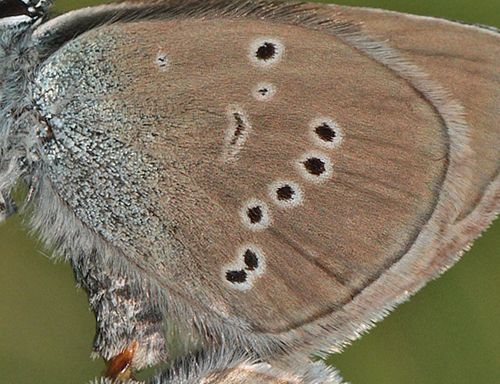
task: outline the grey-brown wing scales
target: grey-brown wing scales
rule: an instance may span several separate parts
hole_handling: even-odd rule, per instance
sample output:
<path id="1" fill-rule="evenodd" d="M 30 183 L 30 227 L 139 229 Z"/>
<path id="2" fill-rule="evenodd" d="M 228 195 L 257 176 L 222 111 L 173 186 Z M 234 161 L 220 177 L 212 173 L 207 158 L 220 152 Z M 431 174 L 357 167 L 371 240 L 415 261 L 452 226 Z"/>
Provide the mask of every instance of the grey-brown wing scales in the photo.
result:
<path id="1" fill-rule="evenodd" d="M 490 184 L 498 176 L 500 152 L 499 121 L 500 80 L 499 67 L 500 48 L 498 44 L 500 33 L 494 29 L 451 22 L 447 20 L 401 14 L 401 13 L 360 8 L 331 6 L 331 10 L 344 18 L 362 23 L 364 32 L 382 41 L 387 41 L 388 45 L 398 51 L 404 59 L 418 67 L 437 83 L 449 92 L 450 96 L 463 107 L 463 115 L 469 128 L 467 132 L 468 144 L 476 156 L 471 157 L 469 167 L 475 171 L 470 174 L 471 180 L 463 185 L 464 191 L 469 198 L 467 203 L 462 207 L 459 217 L 464 218 L 472 212 Z"/>
<path id="2" fill-rule="evenodd" d="M 154 131 L 161 131 L 154 148 L 143 148 L 166 166 L 165 201 L 159 201 L 164 216 L 180 217 L 178 235 L 210 284 L 216 287 L 231 315 L 240 317 L 261 332 L 280 333 L 294 328 L 342 307 L 402 256 L 434 209 L 446 171 L 448 155 L 448 138 L 444 124 L 433 105 L 396 74 L 330 35 L 300 27 L 277 28 L 270 22 L 240 21 L 145 22 L 111 27 L 124 38 L 146 38 L 135 56 L 120 56 L 121 72 L 133 75 L 130 85 L 112 97 L 125 102 L 128 111 L 158 109 L 159 119 Z M 195 283 L 192 294 L 211 294 L 215 289 Z M 141 148 L 142 137 L 125 138 L 121 132 L 115 132 L 117 137 Z M 186 193 L 168 193 L 169 183 L 181 184 Z M 149 135 L 149 125 L 137 126 L 135 135 Z M 257 266 L 251 267 L 245 263 L 245 254 L 251 252 Z M 156 62 L 159 54 L 169 63 L 163 68 Z M 184 260 L 169 260 L 168 267 Z M 114 55 L 123 54 L 118 46 Z"/>
<path id="3" fill-rule="evenodd" d="M 453 55 L 457 35 L 469 28 L 433 20 L 333 6 L 319 6 L 318 17 L 313 14 L 294 24 L 289 16 L 233 17 L 194 19 L 187 17 L 120 23 L 90 31 L 56 54 L 61 61 L 74 61 L 71 44 L 83 44 L 98 59 L 99 77 L 83 70 L 81 95 L 99 103 L 106 114 L 96 117 L 93 136 L 106 138 L 125 147 L 123 161 L 133 159 L 141 173 L 125 169 L 119 175 L 107 174 L 93 154 L 84 160 L 115 188 L 123 188 L 126 208 L 116 207 L 100 195 L 95 201 L 83 195 L 78 205 L 91 205 L 94 216 L 81 209 L 79 217 L 131 257 L 153 280 L 178 300 L 204 313 L 282 341 L 300 340 L 322 348 L 353 338 L 357 331 L 452 263 L 456 254 L 489 223 L 497 206 L 496 185 L 489 183 L 497 176 L 499 145 L 486 150 L 488 162 L 473 153 L 499 140 L 496 123 L 498 99 L 498 35 L 478 29 L 468 35 L 467 46 L 488 45 L 471 57 L 461 51 Z M 421 32 L 420 24 L 440 31 L 440 38 L 449 39 L 447 58 L 454 69 L 450 74 L 433 58 L 436 46 L 405 43 L 405 37 Z M 67 187 L 75 176 L 56 172 L 52 176 L 55 187 L 71 207 L 75 192 Z M 485 85 L 472 90 L 484 107 L 452 84 L 466 76 Z M 72 152 L 84 124 L 76 124 L 76 129 L 53 133 Z M 113 226 L 104 226 L 96 217 L 113 214 Z M 473 217 L 461 230 L 453 226 L 456 219 Z M 105 40 L 108 51 L 97 50 L 89 42 Z M 74 167 L 83 157 L 70 154 L 67 167 Z M 90 177 L 77 166 L 81 180 Z M 473 65 L 484 57 L 487 67 Z M 66 109 L 75 95 L 66 95 L 67 101 Z M 110 68 L 115 77 L 106 81 Z M 323 15 L 334 21 L 321 22 Z"/>

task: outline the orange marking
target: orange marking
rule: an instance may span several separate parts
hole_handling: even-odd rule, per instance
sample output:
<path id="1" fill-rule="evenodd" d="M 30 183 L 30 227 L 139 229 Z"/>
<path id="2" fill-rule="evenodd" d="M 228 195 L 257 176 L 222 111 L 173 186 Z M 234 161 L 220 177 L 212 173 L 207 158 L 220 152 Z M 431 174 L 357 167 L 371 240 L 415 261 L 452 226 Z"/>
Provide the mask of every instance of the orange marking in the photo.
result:
<path id="1" fill-rule="evenodd" d="M 132 344 L 122 352 L 116 356 L 107 361 L 107 368 L 106 376 L 111 379 L 115 382 L 120 382 L 128 380 L 132 377 L 131 365 L 135 350 L 136 346 L 136 342 Z"/>

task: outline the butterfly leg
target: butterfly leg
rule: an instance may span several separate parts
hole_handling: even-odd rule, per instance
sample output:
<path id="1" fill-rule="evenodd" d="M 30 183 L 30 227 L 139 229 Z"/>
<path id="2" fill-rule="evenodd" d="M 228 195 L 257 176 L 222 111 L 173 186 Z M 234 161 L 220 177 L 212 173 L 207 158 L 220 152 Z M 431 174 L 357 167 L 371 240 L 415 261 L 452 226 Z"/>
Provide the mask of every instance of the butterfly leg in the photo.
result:
<path id="1" fill-rule="evenodd" d="M 148 298 L 147 294 L 136 279 L 108 266 L 95 254 L 78 257 L 71 260 L 76 280 L 88 294 L 89 302 L 96 317 L 96 333 L 93 346 L 93 355 L 102 357 L 108 362 L 108 377 L 120 380 L 127 380 L 134 370 L 159 363 L 166 360 L 167 352 L 165 337 L 164 319 L 160 310 Z"/>

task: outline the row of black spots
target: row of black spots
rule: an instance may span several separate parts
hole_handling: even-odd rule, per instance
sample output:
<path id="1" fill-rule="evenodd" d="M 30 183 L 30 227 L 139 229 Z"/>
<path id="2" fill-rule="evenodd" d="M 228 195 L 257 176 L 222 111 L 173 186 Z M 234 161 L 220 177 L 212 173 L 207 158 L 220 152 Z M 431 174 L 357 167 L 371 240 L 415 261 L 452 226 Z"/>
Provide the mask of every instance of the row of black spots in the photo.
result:
<path id="1" fill-rule="evenodd" d="M 250 199 L 245 203 L 240 211 L 240 216 L 245 227 L 248 229 L 255 231 L 267 229 L 272 223 L 272 217 L 268 205 L 263 201 L 256 199 Z M 293 182 L 280 180 L 275 182 L 270 186 L 269 193 L 270 199 L 278 206 L 282 208 L 289 208 L 300 205 L 303 201 L 303 193 L 299 185 Z"/>
<path id="2" fill-rule="evenodd" d="M 264 271 L 265 263 L 264 256 L 260 250 L 252 245 L 239 250 L 237 261 L 231 266 L 225 269 L 224 275 L 225 281 L 234 288 L 242 290 L 246 290 L 252 287 L 255 279 Z"/>
<path id="3" fill-rule="evenodd" d="M 238 289 L 245 290 L 252 287 L 252 279 L 262 271 L 263 257 L 261 253 L 255 249 L 250 248 L 246 248 L 242 256 L 243 263 L 240 262 L 236 268 L 229 268 L 225 273 L 225 278 L 228 283 Z M 254 63 L 262 67 L 268 67 L 273 65 L 280 61 L 284 51 L 284 46 L 278 41 L 274 39 L 263 38 L 255 40 L 251 43 L 250 56 L 250 60 Z M 268 206 L 262 200 L 252 199 L 245 203 L 240 212 L 241 219 L 246 228 L 252 230 L 262 230 L 268 228 L 272 221 Z M 281 181 L 273 184 L 270 189 L 270 196 L 272 200 L 280 206 L 287 207 L 300 204 L 302 200 L 302 193 L 299 187 L 294 183 Z M 271 82 L 260 82 L 252 89 L 252 96 L 259 101 L 268 101 L 272 99 L 276 93 L 276 88 Z"/>
<path id="4" fill-rule="evenodd" d="M 225 162 L 230 162 L 235 160 L 238 154 L 242 149 L 247 139 L 251 129 L 251 126 L 246 116 L 246 114 L 239 106 L 230 106 L 227 111 L 227 116 L 229 123 L 229 127 L 227 132 L 225 142 L 226 140 L 223 156 Z"/>
<path id="5" fill-rule="evenodd" d="M 251 42 L 249 57 L 252 62 L 260 67 L 267 68 L 273 66 L 281 60 L 285 49 L 284 45 L 276 39 L 270 38 L 258 38 Z M 273 83 L 263 82 L 258 84 L 252 91 L 252 94 L 255 99 L 259 101 L 268 101 L 272 99 L 277 91 Z"/>
<path id="6" fill-rule="evenodd" d="M 301 176 L 309 181 L 316 182 L 321 182 L 331 177 L 333 173 L 333 168 L 329 157 L 323 153 L 316 151 L 305 153 L 297 162 L 297 167 Z M 313 120 L 310 124 L 310 131 L 314 144 L 325 149 L 332 149 L 338 147 L 341 143 L 343 139 L 342 131 L 336 122 L 329 118 L 320 118 Z"/>
<path id="7" fill-rule="evenodd" d="M 263 201 L 256 199 L 250 199 L 245 203 L 240 211 L 240 216 L 245 227 L 250 230 L 257 231 L 267 229 L 272 223 L 272 217 L 268 205 Z M 303 201 L 303 191 L 297 183 L 290 181 L 279 180 L 273 183 L 272 183 L 269 189 L 269 197 L 278 207 L 288 209 L 300 205 Z"/>

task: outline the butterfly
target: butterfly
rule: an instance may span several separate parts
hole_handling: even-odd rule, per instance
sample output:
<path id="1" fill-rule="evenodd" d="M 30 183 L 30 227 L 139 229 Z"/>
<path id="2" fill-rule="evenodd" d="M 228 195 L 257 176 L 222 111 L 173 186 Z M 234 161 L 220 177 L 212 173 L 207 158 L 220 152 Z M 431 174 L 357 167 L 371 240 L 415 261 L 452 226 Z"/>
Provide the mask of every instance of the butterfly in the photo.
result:
<path id="1" fill-rule="evenodd" d="M 99 322 L 94 350 L 112 362 L 133 346 L 132 365 L 137 368 L 166 359 L 162 326 L 165 318 L 184 327 L 184 334 L 196 333 L 206 343 L 228 341 L 236 348 L 247 348 L 262 358 L 284 354 L 299 360 L 311 352 L 339 349 L 393 305 L 453 263 L 453 253 L 464 247 L 494 217 L 471 197 L 468 208 L 455 209 L 463 203 L 457 185 L 470 178 L 471 186 L 488 185 L 488 164 L 481 164 L 481 174 L 453 165 L 468 162 L 466 122 L 459 104 L 440 87 L 448 82 L 434 65 L 428 75 L 425 60 L 419 61 L 405 45 L 391 30 L 390 46 L 381 35 L 389 25 L 405 30 L 414 19 L 370 11 L 290 5 L 214 2 L 140 6 L 136 3 L 116 11 L 104 8 L 91 14 L 92 30 L 88 31 L 88 12 L 36 26 L 35 40 L 40 57 L 30 97 L 35 100 L 35 107 L 14 95 L 8 98 L 6 137 L 14 143 L 4 149 L 5 180 L 19 174 L 28 179 L 35 212 L 32 225 L 70 259 L 78 280 L 88 293 Z M 406 255 L 419 236 L 442 237 L 455 248 L 446 252 L 451 258 L 425 266 L 420 254 L 436 255 L 440 247 L 429 242 L 415 243 L 430 249 Z M 24 157 L 14 157 L 30 143 L 19 139 L 28 119 L 38 119 L 34 133 L 37 143 Z M 163 18 L 175 28 L 173 35 L 157 33 L 155 20 L 131 23 L 141 17 Z M 479 105 L 498 89 L 494 81 L 475 91 Z M 449 232 L 437 225 L 450 216 L 462 223 Z M 497 31 L 478 29 L 491 46 L 495 48 Z M 448 27 L 465 34 L 466 28 L 435 21 L 440 34 Z M 470 109 L 467 116 L 477 125 L 486 117 Z M 265 29 L 252 27 L 262 19 L 279 20 Z M 173 96 L 171 104 L 160 102 L 164 85 Z M 401 130 L 388 111 L 396 114 L 411 130 Z M 463 76 L 460 58 L 450 66 Z M 445 128 L 452 130 L 451 141 L 443 140 Z M 306 37 L 297 42 L 297 31 L 305 28 Z M 336 63 L 330 75 L 322 63 Z M 198 32 L 198 15 L 203 17 L 203 33 Z M 195 34 L 193 48 L 182 44 Z M 280 23 L 294 27 L 278 33 Z M 322 39 L 305 38 L 322 31 Z M 438 36 L 426 22 L 427 34 Z M 402 101 L 394 113 L 392 100 Z M 5 208 L 13 206 L 5 192 Z M 426 49 L 436 48 L 420 37 Z M 469 233 L 468 217 L 476 227 Z M 336 41 L 326 47 L 326 37 Z M 28 12 L 37 17 L 38 7 Z M 309 69 L 298 74 L 296 67 Z M 332 206 L 338 213 L 329 217 Z M 221 128 L 207 133 L 207 127 Z"/>

